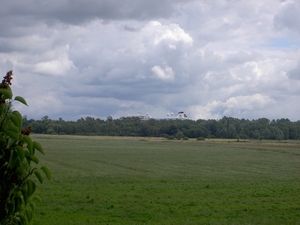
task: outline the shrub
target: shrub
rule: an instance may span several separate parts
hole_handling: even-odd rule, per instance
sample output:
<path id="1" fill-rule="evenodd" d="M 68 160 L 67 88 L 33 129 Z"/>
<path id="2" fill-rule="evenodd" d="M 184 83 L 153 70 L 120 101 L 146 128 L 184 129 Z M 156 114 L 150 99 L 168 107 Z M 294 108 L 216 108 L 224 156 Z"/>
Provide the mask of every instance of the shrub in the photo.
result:
<path id="1" fill-rule="evenodd" d="M 17 96 L 12 100 L 13 95 L 10 87 L 13 73 L 9 71 L 0 84 L 0 195 L 0 224 L 6 225 L 19 224 L 26 224 L 30 222 L 36 209 L 35 200 L 40 200 L 40 198 L 33 195 L 36 189 L 36 184 L 32 178 L 32 175 L 36 176 L 39 182 L 42 183 L 44 179 L 41 173 L 44 173 L 49 180 L 51 176 L 49 169 L 45 166 L 38 167 L 39 161 L 38 157 L 35 155 L 36 151 L 44 154 L 42 146 L 37 142 L 33 141 L 29 136 L 32 127 L 22 129 L 22 116 L 18 111 L 14 111 L 12 105 L 15 100 L 27 106 L 26 100 L 19 96 Z"/>
<path id="2" fill-rule="evenodd" d="M 205 138 L 203 137 L 198 137 L 197 140 L 201 141 L 205 141 Z"/>
<path id="3" fill-rule="evenodd" d="M 169 135 L 167 134 L 162 134 L 162 137 L 168 139 Z"/>

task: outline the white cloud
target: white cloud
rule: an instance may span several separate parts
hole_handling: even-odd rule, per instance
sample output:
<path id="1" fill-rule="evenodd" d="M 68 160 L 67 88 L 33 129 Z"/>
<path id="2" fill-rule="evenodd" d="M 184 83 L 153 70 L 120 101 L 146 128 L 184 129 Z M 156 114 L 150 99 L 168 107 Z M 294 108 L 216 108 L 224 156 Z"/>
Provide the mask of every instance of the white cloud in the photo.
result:
<path id="1" fill-rule="evenodd" d="M 300 3 L 297 1 L 284 1 L 286 2 L 282 2 L 281 5 L 279 12 L 274 16 L 274 24 L 275 28 L 280 30 L 284 29 L 288 29 L 293 31 L 300 32 L 300 27 L 299 29 L 300 24 L 299 20 L 294 18 L 297 18 L 300 12 Z"/>
<path id="2" fill-rule="evenodd" d="M 129 112 L 134 113 L 138 111 L 149 112 L 151 116 L 164 117 L 166 112 L 185 111 L 190 118 L 219 118 L 225 115 L 250 118 L 261 117 L 289 117 L 293 120 L 299 120 L 299 107 L 295 106 L 300 90 L 299 68 L 300 56 L 300 42 L 297 16 L 300 6 L 296 0 L 280 1 L 269 0 L 257 2 L 251 1 L 227 1 L 219 0 L 203 1 L 163 0 L 159 2 L 131 0 L 122 2 L 102 0 L 85 2 L 85 7 L 81 7 L 82 2 L 78 0 L 71 4 L 66 0 L 53 0 L 45 5 L 40 2 L 29 0 L 26 4 L 19 1 L 7 1 L 0 6 L 0 27 L 3 32 L 0 35 L 0 71 L 4 76 L 8 69 L 14 69 L 13 91 L 29 100 L 31 106 L 22 110 L 30 117 L 39 118 L 46 114 L 50 116 L 75 119 L 82 115 L 93 115 L 105 118 L 109 115 Z M 51 103 L 51 107 L 47 107 L 47 102 Z"/>
<path id="3" fill-rule="evenodd" d="M 162 26 L 159 22 L 155 21 L 157 22 L 151 22 L 150 21 L 149 26 L 153 26 L 156 30 L 156 36 L 154 39 L 154 43 L 155 45 L 160 44 L 160 43 L 165 41 L 170 42 L 183 42 L 184 44 L 191 45 L 193 44 L 193 40 L 190 36 L 189 34 L 185 33 L 185 31 L 176 24 L 171 24 L 168 26 Z"/>
<path id="4" fill-rule="evenodd" d="M 73 66 L 73 62 L 67 59 L 63 59 L 61 60 L 55 60 L 51 61 L 41 62 L 35 65 L 35 72 L 38 73 L 49 75 L 65 75 L 67 71 L 71 69 Z"/>
<path id="5" fill-rule="evenodd" d="M 174 80 L 174 72 L 172 68 L 168 66 L 166 66 L 163 68 L 162 68 L 159 66 L 155 66 L 150 70 L 154 73 L 154 77 L 155 77 L 162 80 L 166 81 L 170 81 Z"/>
<path id="6" fill-rule="evenodd" d="M 189 109 L 192 113 L 192 116 L 201 119 L 208 119 L 212 118 L 219 119 L 224 116 L 230 116 L 235 117 L 242 118 L 247 115 L 249 118 L 249 112 L 254 111 L 258 111 L 262 110 L 265 106 L 271 106 L 276 102 L 268 96 L 261 94 L 255 94 L 253 95 L 243 96 L 231 97 L 224 102 L 220 101 L 213 101 L 208 103 L 204 106 L 194 106 Z"/>
<path id="7" fill-rule="evenodd" d="M 39 73 L 47 75 L 66 75 L 67 72 L 71 69 L 75 67 L 73 63 L 69 58 L 69 52 L 68 54 L 69 49 L 69 45 L 66 46 L 62 48 L 56 49 L 52 51 L 47 52 L 45 56 L 50 60 L 39 62 L 35 65 L 34 70 L 37 73 Z"/>

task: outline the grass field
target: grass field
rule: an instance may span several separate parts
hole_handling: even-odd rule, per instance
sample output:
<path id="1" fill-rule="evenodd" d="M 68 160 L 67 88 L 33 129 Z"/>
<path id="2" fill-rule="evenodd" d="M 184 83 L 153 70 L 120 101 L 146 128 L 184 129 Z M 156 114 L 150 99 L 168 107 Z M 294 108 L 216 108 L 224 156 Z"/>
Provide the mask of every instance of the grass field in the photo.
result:
<path id="1" fill-rule="evenodd" d="M 47 156 L 40 156 L 41 161 L 51 169 L 53 178 L 51 182 L 46 182 L 38 187 L 37 194 L 43 199 L 43 203 L 39 204 L 34 220 L 33 225 L 45 225 L 118 224 L 162 224 L 166 225 L 211 224 L 249 224 L 279 225 L 286 224 L 300 224 L 300 142 L 261 142 L 252 141 L 240 142 L 224 140 L 208 140 L 202 141 L 192 140 L 182 141 L 151 138 L 92 137 L 35 135 L 31 137 L 43 145 Z"/>

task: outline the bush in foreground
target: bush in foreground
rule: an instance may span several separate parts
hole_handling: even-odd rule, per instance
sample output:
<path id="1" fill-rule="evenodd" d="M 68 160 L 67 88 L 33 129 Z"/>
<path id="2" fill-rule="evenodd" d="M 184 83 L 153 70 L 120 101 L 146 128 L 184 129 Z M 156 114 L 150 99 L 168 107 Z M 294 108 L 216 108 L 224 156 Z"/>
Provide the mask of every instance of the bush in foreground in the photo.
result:
<path id="1" fill-rule="evenodd" d="M 43 183 L 44 179 L 42 173 L 44 173 L 49 180 L 51 176 L 49 169 L 45 166 L 38 167 L 39 159 L 35 154 L 37 150 L 44 155 L 43 147 L 37 142 L 33 141 L 29 136 L 31 129 L 31 127 L 22 130 L 22 116 L 18 111 L 14 111 L 12 104 L 15 100 L 27 106 L 27 104 L 24 98 L 17 96 L 13 99 L 12 91 L 10 87 L 13 73 L 9 71 L 0 84 L 0 195 L 0 225 L 27 224 L 31 221 L 36 208 L 35 200 L 40 200 L 40 198 L 33 195 L 36 189 L 36 184 L 32 178 L 32 174 L 36 176 L 40 183 Z"/>

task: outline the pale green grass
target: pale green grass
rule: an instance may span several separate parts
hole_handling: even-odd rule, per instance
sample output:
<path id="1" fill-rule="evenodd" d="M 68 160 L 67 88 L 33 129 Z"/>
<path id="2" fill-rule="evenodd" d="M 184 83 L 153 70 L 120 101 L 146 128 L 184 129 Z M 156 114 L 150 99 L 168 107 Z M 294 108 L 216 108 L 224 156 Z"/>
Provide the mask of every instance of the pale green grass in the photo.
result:
<path id="1" fill-rule="evenodd" d="M 52 170 L 53 180 L 40 185 L 37 192 L 43 199 L 44 203 L 38 205 L 38 210 L 34 221 L 34 225 L 45 224 L 300 224 L 300 142 L 279 142 L 253 141 L 219 140 L 213 139 L 202 141 L 193 140 L 183 141 L 154 138 L 94 137 L 33 135 L 33 139 L 39 141 L 43 146 L 47 156 L 40 156 L 42 162 Z"/>

